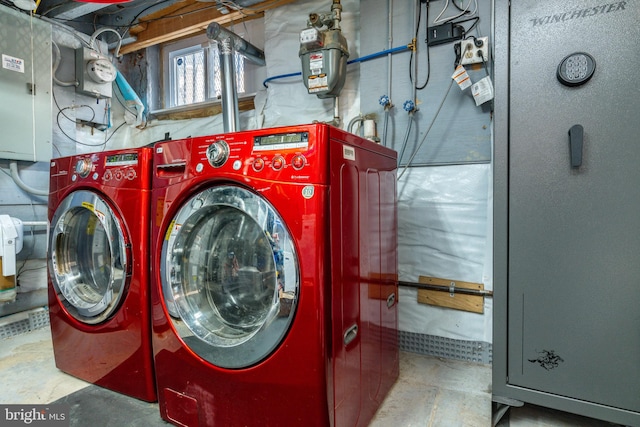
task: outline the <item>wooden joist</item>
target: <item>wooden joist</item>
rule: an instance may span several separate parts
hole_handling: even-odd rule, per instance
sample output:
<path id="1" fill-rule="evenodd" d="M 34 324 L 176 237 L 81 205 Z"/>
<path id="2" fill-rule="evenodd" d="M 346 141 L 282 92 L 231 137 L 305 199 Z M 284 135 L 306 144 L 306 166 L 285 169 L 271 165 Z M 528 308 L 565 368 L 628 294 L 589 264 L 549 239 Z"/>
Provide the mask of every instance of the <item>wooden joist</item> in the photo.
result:
<path id="1" fill-rule="evenodd" d="M 240 10 L 231 10 L 227 13 L 223 13 L 215 7 L 215 3 L 205 2 L 198 2 L 194 0 L 188 0 L 176 3 L 169 7 L 160 11 L 152 13 L 140 19 L 138 23 L 130 29 L 130 34 L 135 36 L 137 40 L 120 48 L 120 53 L 125 54 L 158 44 L 203 32 L 211 22 L 216 22 L 223 25 L 259 18 L 263 16 L 265 10 L 291 3 L 296 0 L 282 0 L 278 1 L 268 0 Z"/>

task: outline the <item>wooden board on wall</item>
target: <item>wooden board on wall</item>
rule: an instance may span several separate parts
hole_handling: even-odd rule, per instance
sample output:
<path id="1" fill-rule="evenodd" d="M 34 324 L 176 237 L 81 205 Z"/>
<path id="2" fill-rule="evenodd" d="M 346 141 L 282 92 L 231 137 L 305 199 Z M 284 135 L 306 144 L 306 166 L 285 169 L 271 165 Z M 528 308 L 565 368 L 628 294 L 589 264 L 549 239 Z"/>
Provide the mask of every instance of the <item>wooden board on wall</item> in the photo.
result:
<path id="1" fill-rule="evenodd" d="M 484 297 L 479 295 L 472 295 L 457 293 L 452 294 L 448 292 L 433 290 L 419 289 L 417 299 L 420 303 L 483 314 L 484 310 Z M 450 287 L 453 283 L 454 290 L 458 288 L 478 290 L 484 290 L 484 285 L 479 283 L 475 283 L 423 276 L 419 276 L 419 283 Z"/>

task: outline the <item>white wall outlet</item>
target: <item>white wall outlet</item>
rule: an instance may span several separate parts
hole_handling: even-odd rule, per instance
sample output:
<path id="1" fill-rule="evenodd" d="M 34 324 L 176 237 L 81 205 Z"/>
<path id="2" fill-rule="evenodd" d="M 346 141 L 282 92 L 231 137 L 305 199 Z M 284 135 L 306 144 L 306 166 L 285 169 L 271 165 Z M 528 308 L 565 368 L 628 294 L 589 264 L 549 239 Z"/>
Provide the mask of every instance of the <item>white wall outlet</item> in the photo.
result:
<path id="1" fill-rule="evenodd" d="M 460 41 L 461 47 L 461 65 L 479 63 L 483 63 L 483 57 L 485 62 L 489 62 L 489 48 L 488 37 L 481 37 L 477 38 L 471 38 Z M 476 43 L 481 44 L 481 46 L 477 46 Z"/>

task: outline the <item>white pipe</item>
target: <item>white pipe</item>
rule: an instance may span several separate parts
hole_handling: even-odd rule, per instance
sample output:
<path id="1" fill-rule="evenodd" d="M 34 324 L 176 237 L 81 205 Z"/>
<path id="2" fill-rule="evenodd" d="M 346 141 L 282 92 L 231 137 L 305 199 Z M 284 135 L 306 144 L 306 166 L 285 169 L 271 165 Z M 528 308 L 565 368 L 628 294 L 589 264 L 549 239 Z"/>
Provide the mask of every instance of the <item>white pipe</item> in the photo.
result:
<path id="1" fill-rule="evenodd" d="M 340 127 L 341 125 L 341 120 L 339 114 L 339 97 L 337 96 L 335 97 L 334 98 L 334 118 L 333 122 L 336 127 Z"/>
<path id="2" fill-rule="evenodd" d="M 39 196 L 48 196 L 50 191 L 46 190 L 41 190 L 31 187 L 22 181 L 19 175 L 18 170 L 17 163 L 13 160 L 10 164 L 10 170 L 11 176 L 14 181 L 19 188 L 28 193 L 33 194 Z"/>
<path id="3" fill-rule="evenodd" d="M 26 226 L 37 227 L 41 226 L 44 227 L 48 226 L 48 222 L 46 221 L 22 221 L 22 225 Z"/>
<path id="4" fill-rule="evenodd" d="M 52 45 L 54 49 L 54 56 L 55 56 L 52 68 L 52 77 L 54 82 L 60 86 L 66 87 L 73 86 L 79 86 L 79 81 L 68 82 L 64 82 L 60 80 L 56 77 L 57 70 L 61 60 L 61 53 L 59 48 L 57 44 L 52 40 Z"/>

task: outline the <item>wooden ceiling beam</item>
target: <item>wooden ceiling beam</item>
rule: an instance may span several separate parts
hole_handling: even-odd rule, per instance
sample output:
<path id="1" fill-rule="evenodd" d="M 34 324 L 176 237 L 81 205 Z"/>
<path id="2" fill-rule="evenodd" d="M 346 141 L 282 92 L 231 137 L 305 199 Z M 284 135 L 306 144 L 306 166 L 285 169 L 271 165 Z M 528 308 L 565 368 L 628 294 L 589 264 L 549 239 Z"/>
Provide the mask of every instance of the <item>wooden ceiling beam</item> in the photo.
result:
<path id="1" fill-rule="evenodd" d="M 137 41 L 120 47 L 120 54 L 126 54 L 155 45 L 198 33 L 205 30 L 211 22 L 216 22 L 223 25 L 259 18 L 263 16 L 265 10 L 291 3 L 296 0 L 282 0 L 275 2 L 271 0 L 267 0 L 252 6 L 239 10 L 234 10 L 224 14 L 218 10 L 214 3 L 196 1 L 176 3 L 171 7 L 151 14 L 140 19 L 138 24 L 131 29 L 131 34 L 136 35 Z"/>

